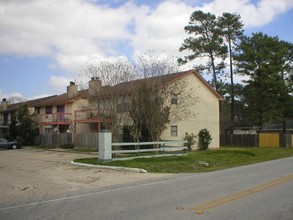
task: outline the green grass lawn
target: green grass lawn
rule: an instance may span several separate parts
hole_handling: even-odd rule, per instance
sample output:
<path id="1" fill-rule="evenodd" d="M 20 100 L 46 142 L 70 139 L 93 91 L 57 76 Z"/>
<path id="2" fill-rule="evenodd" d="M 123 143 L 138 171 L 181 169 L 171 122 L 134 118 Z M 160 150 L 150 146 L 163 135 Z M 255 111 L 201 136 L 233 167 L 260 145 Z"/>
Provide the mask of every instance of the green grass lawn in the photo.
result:
<path id="1" fill-rule="evenodd" d="M 155 158 L 143 158 L 121 161 L 114 161 L 105 163 L 97 162 L 97 157 L 84 159 L 76 159 L 75 162 L 86 163 L 91 164 L 113 166 L 118 166 L 144 169 L 149 172 L 162 173 L 187 173 L 198 172 L 211 171 L 234 167 L 249 164 L 293 156 L 293 148 L 244 148 L 232 147 L 234 148 L 221 147 L 223 148 L 203 151 L 196 151 L 188 152 L 188 155 L 184 156 L 157 157 Z M 200 164 L 200 161 L 208 162 L 208 166 Z"/>

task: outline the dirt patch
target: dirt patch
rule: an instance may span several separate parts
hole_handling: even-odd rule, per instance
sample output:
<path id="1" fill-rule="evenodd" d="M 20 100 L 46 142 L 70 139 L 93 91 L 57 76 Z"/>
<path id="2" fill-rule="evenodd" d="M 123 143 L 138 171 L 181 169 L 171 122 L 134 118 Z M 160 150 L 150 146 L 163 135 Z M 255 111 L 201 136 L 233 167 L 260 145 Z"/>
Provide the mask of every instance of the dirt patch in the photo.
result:
<path id="1" fill-rule="evenodd" d="M 0 205 L 14 204 L 15 203 L 24 200 L 31 200 L 48 198 L 60 194 L 65 195 L 73 192 L 77 190 L 96 189 L 108 186 L 138 181 L 166 176 L 171 174 L 134 173 L 132 172 L 125 172 L 93 168 L 83 167 L 77 167 L 69 164 L 71 161 L 78 158 L 96 157 L 94 154 L 83 154 L 68 152 L 51 151 L 28 148 L 17 150 L 0 150 Z"/>

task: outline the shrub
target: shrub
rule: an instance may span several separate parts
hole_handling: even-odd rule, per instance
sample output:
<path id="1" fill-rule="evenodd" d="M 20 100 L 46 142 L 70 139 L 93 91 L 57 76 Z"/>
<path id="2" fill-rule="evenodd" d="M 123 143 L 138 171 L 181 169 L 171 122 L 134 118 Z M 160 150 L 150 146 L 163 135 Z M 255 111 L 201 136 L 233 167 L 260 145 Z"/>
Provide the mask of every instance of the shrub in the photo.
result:
<path id="1" fill-rule="evenodd" d="M 195 134 L 191 133 L 190 134 L 186 132 L 185 139 L 185 140 L 188 142 L 184 145 L 187 146 L 188 150 L 191 150 L 192 149 L 192 145 L 194 145 L 197 141 L 196 142 L 197 136 Z"/>
<path id="2" fill-rule="evenodd" d="M 65 144 L 59 147 L 63 148 L 61 149 L 74 149 L 74 145 L 72 144 Z"/>
<path id="3" fill-rule="evenodd" d="M 199 140 L 199 149 L 202 150 L 206 150 L 209 146 L 210 142 L 211 144 L 212 138 L 209 131 L 205 128 L 206 129 L 201 129 L 198 134 Z"/>

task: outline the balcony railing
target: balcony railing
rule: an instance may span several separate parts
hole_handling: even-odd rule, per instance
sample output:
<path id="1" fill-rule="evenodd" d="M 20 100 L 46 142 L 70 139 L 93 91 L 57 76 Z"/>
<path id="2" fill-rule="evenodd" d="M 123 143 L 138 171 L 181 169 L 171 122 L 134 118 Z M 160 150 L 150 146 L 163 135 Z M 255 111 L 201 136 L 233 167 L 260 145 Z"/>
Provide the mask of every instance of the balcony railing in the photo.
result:
<path id="1" fill-rule="evenodd" d="M 49 114 L 45 114 L 41 115 L 39 123 L 40 122 L 42 124 L 71 124 L 72 122 L 72 113 L 51 113 Z"/>
<path id="2" fill-rule="evenodd" d="M 103 122 L 106 120 L 108 120 L 111 118 L 110 115 L 105 112 L 102 112 L 97 109 L 82 109 L 84 110 L 79 110 L 75 111 L 74 122 L 81 123 L 91 123 L 98 122 L 96 123 Z"/>

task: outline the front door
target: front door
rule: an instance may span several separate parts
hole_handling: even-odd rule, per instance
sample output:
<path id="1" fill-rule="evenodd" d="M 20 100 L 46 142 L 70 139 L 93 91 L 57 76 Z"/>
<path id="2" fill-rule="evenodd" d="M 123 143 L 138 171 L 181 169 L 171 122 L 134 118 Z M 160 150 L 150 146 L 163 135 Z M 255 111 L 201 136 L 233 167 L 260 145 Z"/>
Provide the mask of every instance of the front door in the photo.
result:
<path id="1" fill-rule="evenodd" d="M 64 121 L 65 117 L 64 112 L 65 112 L 65 108 L 64 105 L 58 105 L 57 107 L 58 121 Z"/>

